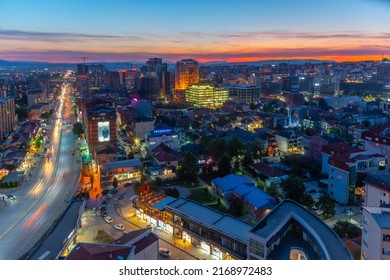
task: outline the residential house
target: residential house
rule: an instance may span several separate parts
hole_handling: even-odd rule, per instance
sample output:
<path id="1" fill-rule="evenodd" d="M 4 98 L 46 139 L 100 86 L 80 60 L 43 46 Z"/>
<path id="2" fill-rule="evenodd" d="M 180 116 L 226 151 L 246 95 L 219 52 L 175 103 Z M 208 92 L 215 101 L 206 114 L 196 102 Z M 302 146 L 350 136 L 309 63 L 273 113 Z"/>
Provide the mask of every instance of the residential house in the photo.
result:
<path id="1" fill-rule="evenodd" d="M 390 204 L 390 171 L 380 171 L 374 173 L 368 174 L 364 179 L 364 184 L 365 182 L 364 189 L 365 193 L 364 194 L 364 205 L 372 207 L 379 207 L 384 204 Z"/>
<path id="2" fill-rule="evenodd" d="M 382 207 L 376 207 L 364 206 L 362 216 L 363 225 L 362 234 L 362 260 L 390 260 L 390 204 L 382 204 Z"/>
<path id="3" fill-rule="evenodd" d="M 302 153 L 303 151 L 303 138 L 302 134 L 293 131 L 289 131 L 285 130 L 286 131 L 280 131 L 276 133 L 275 134 L 275 140 L 277 141 L 279 150 L 280 151 L 286 154 L 297 153 Z"/>

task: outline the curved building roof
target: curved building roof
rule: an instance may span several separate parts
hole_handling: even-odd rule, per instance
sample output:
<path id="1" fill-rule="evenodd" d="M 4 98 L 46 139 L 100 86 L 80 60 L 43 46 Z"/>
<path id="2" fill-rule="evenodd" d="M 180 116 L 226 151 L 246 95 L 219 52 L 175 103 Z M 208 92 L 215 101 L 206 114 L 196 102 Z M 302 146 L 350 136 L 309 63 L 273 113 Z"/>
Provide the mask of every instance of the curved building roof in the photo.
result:
<path id="1" fill-rule="evenodd" d="M 292 219 L 296 221 L 313 237 L 320 248 L 323 254 L 322 258 L 332 260 L 352 260 L 353 258 L 350 252 L 338 235 L 320 219 L 314 214 L 292 200 L 284 200 L 279 204 L 266 216 L 257 223 L 249 232 L 258 236 L 267 242 L 272 239 L 275 238 L 284 226 L 292 220 Z"/>

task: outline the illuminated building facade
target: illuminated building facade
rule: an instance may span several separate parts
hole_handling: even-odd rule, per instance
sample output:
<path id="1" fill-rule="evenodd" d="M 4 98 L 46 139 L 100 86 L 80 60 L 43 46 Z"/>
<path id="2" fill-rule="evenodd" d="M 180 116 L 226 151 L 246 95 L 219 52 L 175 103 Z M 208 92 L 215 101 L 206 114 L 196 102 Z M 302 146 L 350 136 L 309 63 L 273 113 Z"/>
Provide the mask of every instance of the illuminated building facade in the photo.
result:
<path id="1" fill-rule="evenodd" d="M 99 145 L 108 144 L 112 144 L 115 148 L 117 143 L 116 121 L 117 116 L 115 108 L 106 104 L 102 103 L 98 105 L 103 100 L 96 100 L 83 106 L 83 112 L 85 131 L 86 137 L 92 151 Z"/>
<path id="2" fill-rule="evenodd" d="M 191 59 L 185 59 L 176 62 L 175 71 L 175 94 L 174 98 L 176 102 L 184 101 L 184 97 L 183 93 L 190 85 L 199 83 L 199 65 L 197 60 Z"/>
<path id="3" fill-rule="evenodd" d="M 190 86 L 185 92 L 185 97 L 186 101 L 191 103 L 197 107 L 206 107 L 210 108 L 221 107 L 225 101 L 229 100 L 229 91 L 225 89 L 216 87 L 210 85 L 204 84 L 195 84 Z"/>
<path id="4" fill-rule="evenodd" d="M 12 98 L 11 98 L 4 97 L 0 98 L 0 142 L 9 134 L 15 124 L 15 106 L 14 99 Z"/>
<path id="5" fill-rule="evenodd" d="M 129 159 L 131 160 L 116 161 L 101 165 L 100 169 L 100 176 L 101 184 L 109 184 L 113 181 L 114 177 L 118 179 L 119 182 L 131 182 L 133 183 L 141 181 L 142 171 L 142 162 L 138 159 Z"/>

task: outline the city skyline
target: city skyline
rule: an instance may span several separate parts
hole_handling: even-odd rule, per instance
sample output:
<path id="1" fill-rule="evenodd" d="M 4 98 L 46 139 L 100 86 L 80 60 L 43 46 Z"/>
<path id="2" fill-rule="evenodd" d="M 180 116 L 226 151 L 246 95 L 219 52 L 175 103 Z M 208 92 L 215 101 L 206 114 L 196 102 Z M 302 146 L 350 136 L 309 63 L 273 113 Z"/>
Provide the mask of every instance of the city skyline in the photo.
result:
<path id="1" fill-rule="evenodd" d="M 390 8 L 390 1 L 380 0 L 371 1 L 365 0 L 329 1 L 323 3 L 304 0 L 294 1 L 248 1 L 244 3 L 237 1 L 188 2 L 172 1 L 168 2 L 152 1 L 145 3 L 118 1 L 95 1 L 93 6 L 89 1 L 77 2 L 72 0 L 65 3 L 40 1 L 18 1 L 0 0 L 0 9 L 3 13 L 0 19 L 0 59 L 11 60 L 81 63 L 84 56 L 88 57 L 88 62 L 102 61 L 111 62 L 129 61 L 144 62 L 147 58 L 157 56 L 171 62 L 190 57 L 202 62 L 218 61 L 239 62 L 273 59 L 320 59 L 342 61 L 379 60 L 390 52 L 389 22 L 384 22 Z"/>

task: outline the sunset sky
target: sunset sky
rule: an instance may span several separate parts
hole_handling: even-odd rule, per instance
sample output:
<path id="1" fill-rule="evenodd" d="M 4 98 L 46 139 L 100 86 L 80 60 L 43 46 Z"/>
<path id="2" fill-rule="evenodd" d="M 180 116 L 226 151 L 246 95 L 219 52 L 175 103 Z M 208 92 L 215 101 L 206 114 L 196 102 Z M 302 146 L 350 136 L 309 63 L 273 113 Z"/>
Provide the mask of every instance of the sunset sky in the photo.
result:
<path id="1" fill-rule="evenodd" d="M 331 59 L 339 61 L 351 61 L 372 59 L 379 60 L 382 54 L 390 56 L 390 1 L 382 0 L 251 0 L 232 1 L 226 0 L 166 0 L 128 1 L 122 0 L 70 0 L 66 1 L 22 0 L 0 0 L 0 59 L 9 60 L 60 62 L 82 62 L 82 56 L 88 56 L 88 62 L 101 61 L 134 61 L 143 62 L 150 57 L 161 57 L 165 61 L 174 61 L 189 57 L 197 59 L 202 62 L 211 61 L 245 61 L 271 59 L 312 58 L 319 59 Z"/>

